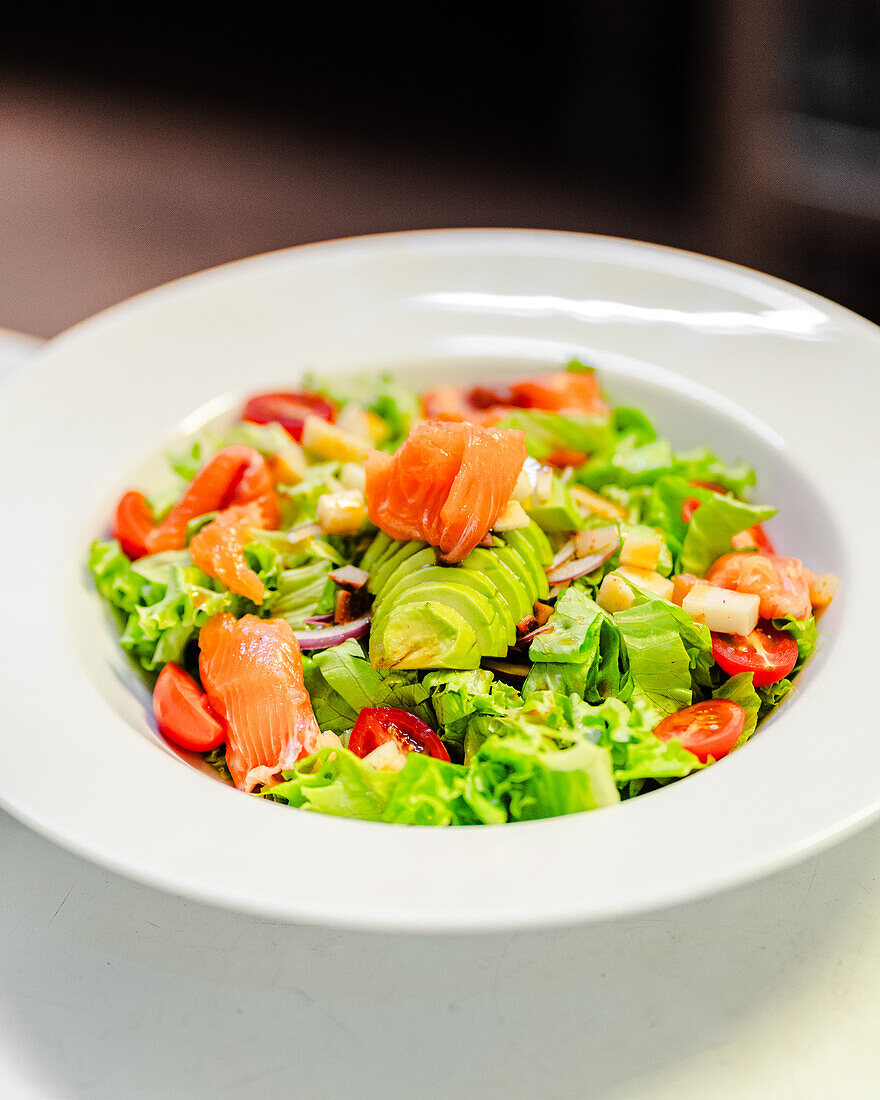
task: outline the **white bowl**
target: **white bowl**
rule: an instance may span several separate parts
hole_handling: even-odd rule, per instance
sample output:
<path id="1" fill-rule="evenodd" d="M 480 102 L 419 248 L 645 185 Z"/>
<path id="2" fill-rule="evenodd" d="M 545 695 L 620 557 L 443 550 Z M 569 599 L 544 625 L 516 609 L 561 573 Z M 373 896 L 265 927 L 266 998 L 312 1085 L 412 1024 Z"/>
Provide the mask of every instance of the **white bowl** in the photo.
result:
<path id="1" fill-rule="evenodd" d="M 451 231 L 394 235 L 313 245 L 236 263 L 172 284 L 110 310 L 58 338 L 0 394 L 0 498 L 3 502 L 0 733 L 0 804 L 62 845 L 135 878 L 208 901 L 289 920 L 389 929 L 458 930 L 547 925 L 641 911 L 707 893 L 772 870 L 868 821 L 880 809 L 880 755 L 871 693 L 878 601 L 876 472 L 880 458 L 880 335 L 868 322 L 811 294 L 744 269 L 677 251 L 612 239 L 527 231 Z M 90 539 L 105 530 L 116 495 L 145 476 L 160 449 L 254 390 L 295 386 L 302 373 L 393 371 L 422 384 L 561 366 L 573 356 L 595 364 L 612 399 L 639 404 L 681 448 L 706 442 L 728 458 L 746 457 L 759 468 L 758 498 L 781 506 L 772 530 L 782 550 L 844 577 L 843 590 L 821 622 L 821 647 L 778 712 L 745 747 L 701 774 L 619 806 L 541 822 L 466 829 L 400 827 L 324 817 L 257 800 L 211 780 L 179 759 L 153 732 L 148 693 L 119 651 L 116 631 L 83 566 Z"/>

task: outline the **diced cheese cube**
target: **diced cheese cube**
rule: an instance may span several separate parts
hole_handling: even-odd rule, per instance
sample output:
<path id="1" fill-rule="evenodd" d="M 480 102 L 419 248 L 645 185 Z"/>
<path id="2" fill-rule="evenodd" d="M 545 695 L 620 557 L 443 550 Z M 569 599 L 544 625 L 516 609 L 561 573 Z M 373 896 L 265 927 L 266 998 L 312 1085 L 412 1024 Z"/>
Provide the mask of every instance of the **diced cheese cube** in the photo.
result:
<path id="1" fill-rule="evenodd" d="M 318 523 L 325 534 L 354 534 L 360 531 L 367 518 L 364 495 L 359 490 L 344 490 L 340 492 L 324 494 L 318 499 L 316 511 Z"/>
<path id="2" fill-rule="evenodd" d="M 703 623 L 712 631 L 730 634 L 747 635 L 755 629 L 759 615 L 760 596 L 753 594 L 736 592 L 706 584 L 700 583 L 693 586 L 682 602 L 682 608 L 692 616 L 695 621 Z"/>
<path id="3" fill-rule="evenodd" d="M 616 572 L 627 580 L 643 589 L 652 593 L 666 600 L 671 600 L 674 586 L 672 581 L 654 572 L 640 569 L 630 566 L 621 566 Z"/>
<path id="4" fill-rule="evenodd" d="M 757 548 L 757 544 L 752 534 L 751 529 L 747 529 L 731 536 L 731 544 L 734 550 L 749 550 Z"/>
<path id="5" fill-rule="evenodd" d="M 623 519 L 625 514 L 621 508 L 607 499 L 580 486 L 571 486 L 569 490 L 576 503 L 591 514 L 595 514 L 611 519 Z"/>
<path id="6" fill-rule="evenodd" d="M 348 402 L 336 418 L 335 426 L 340 430 L 366 442 L 372 442 L 369 420 L 367 411 L 360 406 L 353 402 Z"/>
<path id="7" fill-rule="evenodd" d="M 359 489 L 362 493 L 365 489 L 365 470 L 363 465 L 359 463 L 349 462 L 342 465 L 339 477 L 342 486 L 347 489 Z"/>
<path id="8" fill-rule="evenodd" d="M 370 447 L 367 442 L 325 421 L 319 417 L 309 415 L 304 422 L 302 444 L 305 449 L 326 460 L 345 462 L 363 462 Z"/>
<path id="9" fill-rule="evenodd" d="M 578 558 L 588 557 L 594 554 L 603 552 L 616 547 L 619 542 L 619 529 L 615 524 L 581 531 L 575 537 L 575 552 Z"/>
<path id="10" fill-rule="evenodd" d="M 661 550 L 661 541 L 659 536 L 653 532 L 649 534 L 636 532 L 632 532 L 623 537 L 620 552 L 620 565 L 635 567 L 650 572 L 655 571 L 658 564 Z"/>
<path id="11" fill-rule="evenodd" d="M 496 531 L 504 531 L 528 527 L 530 523 L 529 517 L 519 502 L 511 499 L 506 505 L 491 527 Z"/>
<path id="12" fill-rule="evenodd" d="M 811 575 L 809 586 L 809 593 L 812 606 L 817 610 L 826 608 L 833 599 L 839 585 L 839 579 L 836 575 L 829 573 L 821 576 Z"/>
<path id="13" fill-rule="evenodd" d="M 615 572 L 610 572 L 604 577 L 598 591 L 597 602 L 602 609 L 611 614 L 626 610 L 633 606 L 636 597 L 632 590 L 622 577 Z"/>
<path id="14" fill-rule="evenodd" d="M 302 449 L 298 444 L 292 442 L 277 453 L 270 460 L 270 469 L 275 482 L 288 485 L 295 485 L 302 481 L 308 469 L 308 464 Z"/>

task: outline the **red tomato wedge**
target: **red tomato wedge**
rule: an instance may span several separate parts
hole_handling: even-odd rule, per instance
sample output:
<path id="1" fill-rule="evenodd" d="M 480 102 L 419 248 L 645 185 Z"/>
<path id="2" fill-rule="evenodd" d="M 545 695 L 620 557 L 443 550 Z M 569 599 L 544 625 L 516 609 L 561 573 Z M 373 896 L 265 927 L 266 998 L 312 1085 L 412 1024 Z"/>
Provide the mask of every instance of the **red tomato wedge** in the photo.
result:
<path id="1" fill-rule="evenodd" d="M 370 452 L 365 463 L 365 498 L 370 521 L 397 540 L 421 540 L 440 549 L 447 564 L 462 561 L 483 539 L 509 499 L 526 457 L 525 433 L 518 430 L 500 430 L 464 423 L 433 421 L 416 426 L 393 456 L 377 451 Z"/>
<path id="2" fill-rule="evenodd" d="M 147 550 L 151 554 L 167 550 L 175 550 L 184 548 L 187 524 L 193 519 L 211 511 L 220 511 L 232 505 L 256 503 L 261 510 L 264 528 L 275 529 L 280 521 L 280 513 L 271 472 L 265 460 L 259 452 L 250 447 L 234 445 L 221 450 L 203 466 L 188 486 L 183 495 L 160 524 L 151 531 L 146 541 Z"/>
<path id="3" fill-rule="evenodd" d="M 142 557 L 147 553 L 146 547 L 147 539 L 155 523 L 152 508 L 143 493 L 136 491 L 128 491 L 122 497 L 117 505 L 113 530 L 113 536 L 120 544 L 125 554 L 133 560 Z"/>
<path id="4" fill-rule="evenodd" d="M 393 740 L 402 752 L 420 752 L 444 761 L 449 761 L 450 757 L 439 736 L 419 718 L 403 710 L 389 707 L 374 707 L 361 709 L 349 739 L 348 747 L 351 752 L 362 758 L 384 743 Z"/>
<path id="5" fill-rule="evenodd" d="M 255 395 L 249 399 L 242 413 L 242 419 L 260 424 L 278 422 L 295 441 L 301 441 L 306 417 L 312 415 L 330 422 L 334 421 L 336 411 L 334 405 L 320 395 L 304 392 L 278 392 Z"/>
<path id="6" fill-rule="evenodd" d="M 279 772 L 292 767 L 296 760 L 317 750 L 322 738 L 304 682 L 301 653 L 294 631 L 284 619 L 260 619 L 250 614 L 237 619 L 230 613 L 214 615 L 200 631 L 199 673 L 210 704 L 227 726 L 227 764 L 237 788 L 250 792 L 257 784 L 269 784 Z"/>
<path id="7" fill-rule="evenodd" d="M 661 721 L 653 732 L 662 742 L 674 739 L 705 763 L 710 756 L 717 760 L 726 755 L 733 749 L 744 728 L 745 712 L 737 702 L 725 699 L 714 699 L 698 703 L 671 714 Z"/>
<path id="8" fill-rule="evenodd" d="M 753 673 L 753 682 L 756 687 L 769 685 L 786 677 L 792 670 L 798 658 L 798 645 L 791 635 L 768 627 L 757 628 L 747 636 L 712 633 L 713 654 L 718 665 L 731 676 L 745 671 Z"/>
<path id="9" fill-rule="evenodd" d="M 169 662 L 163 668 L 156 682 L 153 693 L 153 708 L 159 732 L 179 748 L 195 752 L 206 752 L 218 747 L 226 741 L 226 731 L 208 703 L 206 695 L 191 676 L 177 664 Z"/>
<path id="10" fill-rule="evenodd" d="M 685 499 L 682 505 L 681 514 L 682 522 L 689 523 L 694 513 L 700 507 L 701 501 L 697 498 L 691 497 Z"/>
<path id="11" fill-rule="evenodd" d="M 258 504 L 252 503 L 245 505 L 236 505 L 221 511 L 215 519 L 200 530 L 191 540 L 190 547 L 193 563 L 210 576 L 218 580 L 233 592 L 249 599 L 256 604 L 262 604 L 265 594 L 265 588 L 258 576 L 246 563 L 244 548 L 251 537 L 251 529 L 263 527 L 263 518 Z"/>

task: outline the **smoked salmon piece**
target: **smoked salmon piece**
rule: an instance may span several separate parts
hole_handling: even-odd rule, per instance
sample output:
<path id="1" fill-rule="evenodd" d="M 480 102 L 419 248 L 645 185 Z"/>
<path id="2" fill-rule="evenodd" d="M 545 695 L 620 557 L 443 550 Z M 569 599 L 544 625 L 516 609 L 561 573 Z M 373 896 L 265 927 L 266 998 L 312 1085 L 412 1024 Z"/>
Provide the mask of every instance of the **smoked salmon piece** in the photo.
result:
<path id="1" fill-rule="evenodd" d="M 222 510 L 232 505 L 253 503 L 258 506 L 263 517 L 262 527 L 275 529 L 280 522 L 280 513 L 271 473 L 265 460 L 259 452 L 250 447 L 235 445 L 220 450 L 196 475 L 181 498 L 159 525 L 150 532 L 146 539 L 147 553 L 154 554 L 162 551 L 183 549 L 185 543 L 186 527 L 191 520 L 208 512 Z"/>
<path id="2" fill-rule="evenodd" d="M 292 628 L 284 619 L 261 619 L 249 614 L 237 620 L 229 612 L 213 616 L 200 631 L 199 674 L 211 708 L 222 719 L 227 731 L 226 761 L 236 787 L 249 792 L 257 785 L 270 783 L 279 772 L 293 766 L 297 759 L 315 751 L 323 742 L 304 683 L 301 652 Z"/>
<path id="3" fill-rule="evenodd" d="M 443 386 L 425 393 L 422 398 L 423 408 L 427 419 L 455 422 L 464 421 L 490 426 L 498 424 L 513 409 L 538 409 L 557 412 L 564 411 L 593 415 L 608 415 L 609 407 L 601 397 L 597 380 L 591 372 L 557 371 L 508 383 L 479 386 L 466 390 L 453 386 Z"/>
<path id="4" fill-rule="evenodd" d="M 446 563 L 461 562 L 481 542 L 508 501 L 527 455 L 524 431 L 500 430 L 467 423 L 438 421 L 418 424 L 393 456 L 374 451 L 367 456 L 365 498 L 370 521 L 395 539 L 420 540 L 439 548 Z"/>
<path id="5" fill-rule="evenodd" d="M 265 594 L 265 588 L 258 576 L 246 563 L 244 547 L 250 540 L 251 529 L 264 527 L 263 515 L 258 504 L 251 503 L 246 505 L 235 505 L 224 510 L 192 538 L 189 548 L 194 564 L 227 587 L 230 591 L 246 597 L 257 604 L 262 604 Z"/>
<path id="6" fill-rule="evenodd" d="M 714 585 L 740 592 L 755 594 L 760 597 L 759 617 L 766 619 L 790 615 L 796 619 L 806 619 L 811 613 L 810 584 L 811 574 L 798 559 L 768 554 L 746 552 L 725 554 L 709 568 L 706 579 Z"/>

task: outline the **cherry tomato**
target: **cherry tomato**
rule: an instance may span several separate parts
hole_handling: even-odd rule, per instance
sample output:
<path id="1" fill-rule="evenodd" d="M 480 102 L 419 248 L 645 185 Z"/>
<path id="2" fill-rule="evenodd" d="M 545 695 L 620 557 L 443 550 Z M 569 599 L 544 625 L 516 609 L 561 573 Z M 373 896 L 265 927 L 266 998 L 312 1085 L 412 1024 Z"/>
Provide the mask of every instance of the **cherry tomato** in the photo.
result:
<path id="1" fill-rule="evenodd" d="M 159 732 L 180 749 L 197 752 L 206 752 L 218 747 L 226 741 L 226 731 L 208 703 L 207 697 L 192 677 L 176 664 L 169 661 L 161 671 L 153 690 L 153 708 Z"/>
<path id="2" fill-rule="evenodd" d="M 655 728 L 654 733 L 661 741 L 676 740 L 705 763 L 710 756 L 717 760 L 726 755 L 733 749 L 744 728 L 745 714 L 743 708 L 735 701 L 724 699 L 712 699 L 689 706 L 666 717 Z"/>
<path id="3" fill-rule="evenodd" d="M 689 523 L 694 513 L 700 506 L 702 502 L 696 497 L 685 498 L 682 505 L 681 514 L 682 522 Z"/>
<path id="4" fill-rule="evenodd" d="M 277 421 L 297 443 L 301 441 L 305 419 L 310 414 L 330 422 L 335 419 L 335 407 L 328 401 L 319 395 L 305 392 L 291 392 L 289 393 L 267 393 L 256 395 L 249 399 L 242 414 L 242 419 L 261 424 Z"/>
<path id="5" fill-rule="evenodd" d="M 754 686 L 765 686 L 781 680 L 791 672 L 798 658 L 798 647 L 796 641 L 789 634 L 767 627 L 755 629 L 747 636 L 712 633 L 714 659 L 724 671 L 731 675 L 743 672 L 752 672 Z"/>
<path id="6" fill-rule="evenodd" d="M 449 761 L 449 754 L 437 734 L 417 717 L 401 709 L 386 707 L 374 707 L 361 709 L 349 739 L 348 748 L 356 755 L 362 758 L 384 743 L 393 739 L 403 752 L 421 752 L 441 760 Z"/>
<path id="7" fill-rule="evenodd" d="M 155 524 L 155 518 L 147 498 L 139 491 L 128 491 L 122 497 L 117 506 L 113 531 L 113 535 L 119 542 L 126 555 L 133 560 L 146 555 L 146 539 Z"/>

